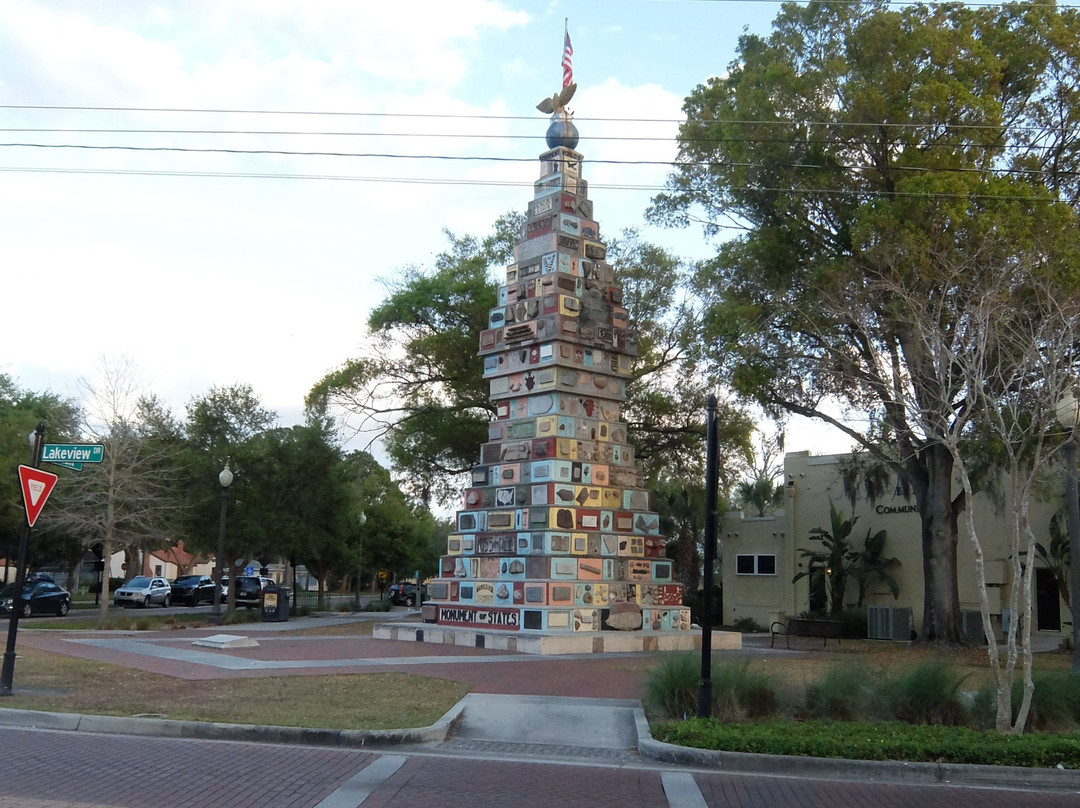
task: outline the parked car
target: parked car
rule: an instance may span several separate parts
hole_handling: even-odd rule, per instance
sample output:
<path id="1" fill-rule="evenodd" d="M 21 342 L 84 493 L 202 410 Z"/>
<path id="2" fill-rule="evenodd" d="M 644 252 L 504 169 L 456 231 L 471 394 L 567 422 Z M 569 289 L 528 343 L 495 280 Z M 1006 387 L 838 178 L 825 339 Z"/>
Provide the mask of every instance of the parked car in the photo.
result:
<path id="1" fill-rule="evenodd" d="M 171 583 L 171 592 L 173 601 L 186 604 L 193 607 L 204 601 L 210 603 L 214 601 L 214 583 L 211 577 L 206 575 L 184 575 L 177 578 Z"/>
<path id="2" fill-rule="evenodd" d="M 389 589 L 389 600 L 395 605 L 414 606 L 417 602 L 417 584 L 410 582 L 400 582 L 392 585 Z M 427 586 L 423 585 L 421 589 L 421 602 L 428 598 Z"/>
<path id="3" fill-rule="evenodd" d="M 19 600 L 21 617 L 29 617 L 33 614 L 50 614 L 63 617 L 69 612 L 71 600 L 68 592 L 50 580 L 39 578 L 25 583 Z M 0 589 L 0 613 L 10 614 L 13 607 L 15 592 L 15 584 L 10 584 Z"/>
<path id="4" fill-rule="evenodd" d="M 261 606 L 262 592 L 267 586 L 276 585 L 272 579 L 259 576 L 236 576 L 236 604 L 252 608 Z M 223 598 L 227 596 L 229 579 L 225 578 L 223 582 Z"/>
<path id="5" fill-rule="evenodd" d="M 165 607 L 169 607 L 172 597 L 170 584 L 164 577 L 136 576 L 116 590 L 114 597 L 114 605 L 119 606 L 132 605 L 144 607 L 148 607 L 155 603 Z"/>

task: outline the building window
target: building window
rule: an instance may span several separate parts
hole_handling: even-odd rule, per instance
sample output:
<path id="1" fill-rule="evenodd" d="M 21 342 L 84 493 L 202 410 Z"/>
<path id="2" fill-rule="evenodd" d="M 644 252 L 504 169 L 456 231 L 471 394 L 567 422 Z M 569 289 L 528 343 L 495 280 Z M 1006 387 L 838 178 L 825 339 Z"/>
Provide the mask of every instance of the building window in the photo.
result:
<path id="1" fill-rule="evenodd" d="M 776 575 L 776 556 L 772 554 L 755 555 L 751 554 L 737 554 L 736 559 L 736 575 Z"/>

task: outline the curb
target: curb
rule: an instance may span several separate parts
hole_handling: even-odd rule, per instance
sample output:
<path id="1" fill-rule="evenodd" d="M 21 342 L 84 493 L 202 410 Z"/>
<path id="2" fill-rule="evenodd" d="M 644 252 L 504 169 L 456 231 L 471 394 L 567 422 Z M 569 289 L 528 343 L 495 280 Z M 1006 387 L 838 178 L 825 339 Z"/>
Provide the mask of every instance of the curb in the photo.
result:
<path id="1" fill-rule="evenodd" d="M 0 708 L 0 725 L 11 727 L 154 737 L 200 739 L 358 748 L 370 746 L 395 746 L 407 744 L 435 743 L 445 741 L 462 715 L 464 706 L 460 701 L 434 724 L 427 727 L 391 730 L 335 730 L 162 719 L 61 713 L 5 708 Z"/>
<path id="2" fill-rule="evenodd" d="M 717 770 L 732 774 L 757 774 L 823 780 L 843 780 L 905 784 L 945 784 L 978 787 L 1002 787 L 1028 790 L 1063 791 L 1080 791 L 1080 770 L 921 762 L 852 760 L 832 758 L 802 757 L 697 749 L 659 742 L 653 738 L 643 709 L 639 708 L 634 711 L 640 756 L 662 762 Z"/>
<path id="3" fill-rule="evenodd" d="M 893 761 L 871 761 L 773 755 L 696 749 L 664 743 L 653 739 L 644 711 L 640 706 L 633 709 L 639 756 L 659 762 L 732 774 L 905 784 L 945 784 L 978 787 L 999 787 L 1037 791 L 1080 792 L 1080 770 Z M 446 742 L 466 709 L 467 697 L 458 702 L 434 724 L 422 728 L 390 730 L 335 730 L 131 717 L 92 715 L 0 708 L 0 726 L 151 737 L 289 744 L 346 748 L 382 747 Z"/>

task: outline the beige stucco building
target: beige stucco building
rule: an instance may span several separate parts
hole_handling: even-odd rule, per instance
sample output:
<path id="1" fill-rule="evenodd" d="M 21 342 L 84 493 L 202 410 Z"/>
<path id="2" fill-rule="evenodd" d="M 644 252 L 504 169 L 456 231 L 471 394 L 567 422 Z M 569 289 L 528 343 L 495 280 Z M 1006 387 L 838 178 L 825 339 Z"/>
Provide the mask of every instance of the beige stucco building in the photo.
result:
<path id="1" fill-rule="evenodd" d="M 734 511 L 722 517 L 720 536 L 722 541 L 724 622 L 730 625 L 740 618 L 751 618 L 763 625 L 811 610 L 811 591 L 808 575 L 793 583 L 793 578 L 807 567 L 799 549 L 822 549 L 822 542 L 810 538 L 812 528 L 830 529 L 830 500 L 848 518 L 853 512 L 843 484 L 845 464 L 851 464 L 852 454 L 816 456 L 800 451 L 785 456 L 785 507 L 774 515 L 756 519 Z M 919 515 L 914 497 L 906 499 L 894 473 L 882 494 L 871 501 L 860 484 L 854 510 L 858 520 L 849 540 L 854 548 L 861 549 L 868 532 L 888 531 L 883 554 L 901 561 L 893 573 L 899 585 L 899 598 L 895 600 L 885 583 L 872 586 L 864 602 L 867 606 L 890 608 L 872 610 L 871 620 L 907 618 L 903 610 L 910 609 L 911 627 L 921 631 L 924 593 Z M 1004 516 L 988 495 L 978 494 L 972 511 L 986 560 L 990 612 L 998 629 L 1009 619 L 1008 601 L 1013 583 L 1007 527 Z M 1050 572 L 1041 561 L 1035 560 L 1035 630 L 1068 634 L 1070 617 Z M 964 610 L 965 632 L 975 642 L 982 638 L 973 546 L 961 526 L 958 548 L 958 579 L 960 606 Z M 1049 548 L 1049 525 L 1052 515 L 1063 507 L 1063 474 L 1050 481 L 1046 501 L 1031 502 L 1031 523 L 1038 542 Z M 854 604 L 858 595 L 856 583 L 849 579 L 844 602 Z M 871 625 L 871 636 L 904 633 L 899 629 Z M 1032 565 L 1022 556 L 1025 570 Z"/>

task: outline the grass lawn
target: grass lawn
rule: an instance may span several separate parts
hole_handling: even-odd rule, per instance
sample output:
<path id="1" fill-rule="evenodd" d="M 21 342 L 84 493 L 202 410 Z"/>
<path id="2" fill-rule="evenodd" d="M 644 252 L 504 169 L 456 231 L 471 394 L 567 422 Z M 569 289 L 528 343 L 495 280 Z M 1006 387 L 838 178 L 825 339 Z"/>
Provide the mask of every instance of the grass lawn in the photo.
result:
<path id="1" fill-rule="evenodd" d="M 0 699 L 0 707 L 122 716 L 151 715 L 172 719 L 334 729 L 389 729 L 423 727 L 434 723 L 469 691 L 465 683 L 399 673 L 312 675 L 192 681 L 21 647 L 16 662 L 13 695 Z M 206 614 L 168 615 L 110 609 L 109 630 L 166 631 L 213 627 Z M 289 636 L 335 635 L 370 636 L 376 619 L 365 619 L 289 631 Z M 78 611 L 62 619 L 35 619 L 22 623 L 23 628 L 83 630 L 98 628 L 97 616 L 79 616 Z M 239 609 L 234 615 L 236 625 L 259 620 L 259 611 Z"/>
<path id="2" fill-rule="evenodd" d="M 0 700 L 0 707 L 37 710 L 124 716 L 151 715 L 170 719 L 335 729 L 386 729 L 424 727 L 433 723 L 469 692 L 466 683 L 397 673 L 310 675 L 191 681 L 33 649 L 22 649 L 17 656 L 13 694 Z"/>

